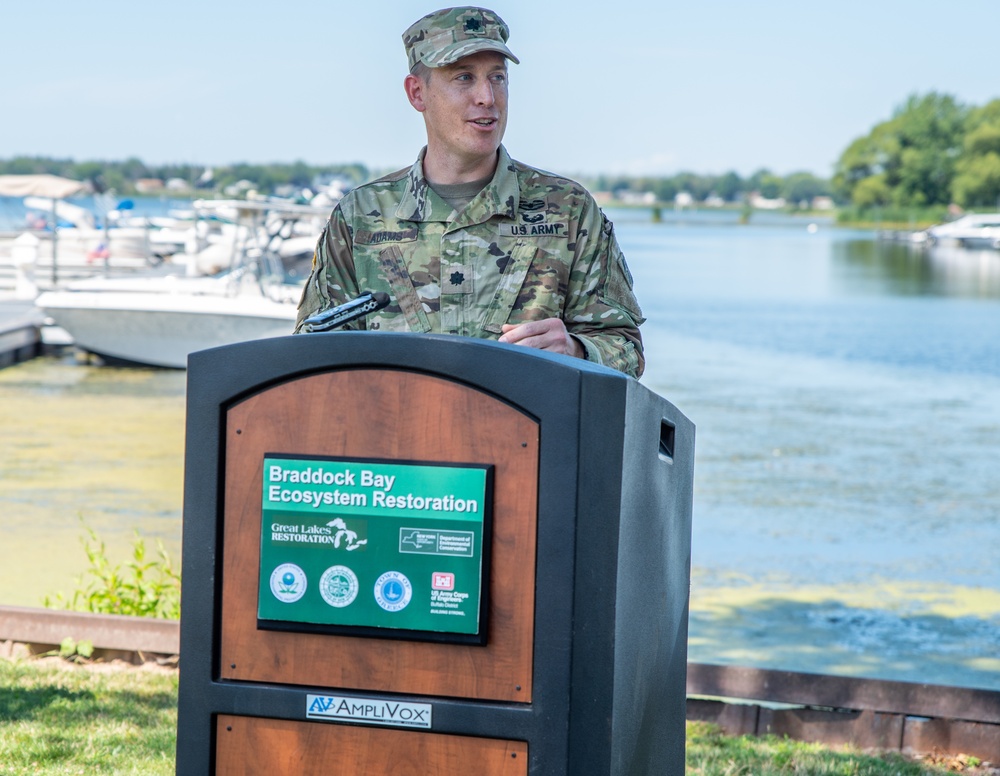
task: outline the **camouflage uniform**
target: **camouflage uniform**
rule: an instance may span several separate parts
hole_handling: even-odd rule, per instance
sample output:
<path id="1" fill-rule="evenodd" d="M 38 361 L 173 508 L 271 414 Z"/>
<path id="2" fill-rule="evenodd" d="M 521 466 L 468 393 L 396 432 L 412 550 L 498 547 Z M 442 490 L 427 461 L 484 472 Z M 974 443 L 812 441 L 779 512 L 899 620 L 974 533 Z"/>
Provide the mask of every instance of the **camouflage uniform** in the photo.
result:
<path id="1" fill-rule="evenodd" d="M 423 177 L 423 152 L 410 170 L 402 170 L 352 190 L 336 207 L 317 245 L 312 272 L 300 302 L 296 333 L 306 317 L 354 298 L 366 291 L 384 291 L 391 296 L 390 306 L 344 328 L 443 333 L 497 340 L 502 326 L 558 316 L 582 345 L 588 359 L 638 377 L 644 364 L 639 326 L 644 320 L 632 289 L 632 279 L 608 219 L 581 185 L 513 161 L 501 145 L 497 169 L 491 182 L 459 214 L 434 192 Z"/>

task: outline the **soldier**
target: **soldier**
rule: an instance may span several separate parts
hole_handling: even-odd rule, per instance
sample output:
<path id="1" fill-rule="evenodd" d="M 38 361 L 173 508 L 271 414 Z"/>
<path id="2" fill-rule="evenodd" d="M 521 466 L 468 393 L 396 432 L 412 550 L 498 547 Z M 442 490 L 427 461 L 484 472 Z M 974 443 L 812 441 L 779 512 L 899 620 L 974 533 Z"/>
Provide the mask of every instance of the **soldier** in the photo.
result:
<path id="1" fill-rule="evenodd" d="M 490 339 L 584 358 L 638 377 L 645 367 L 639 326 L 644 320 L 632 289 L 632 279 L 609 221 L 581 185 L 512 160 L 501 143 L 507 120 L 508 80 L 507 61 L 519 62 L 506 45 L 510 30 L 496 13 L 473 6 L 435 11 L 416 22 L 402 35 L 411 71 L 403 83 L 409 103 L 424 117 L 428 141 L 413 166 L 351 190 L 337 205 L 317 245 L 312 271 L 299 305 L 296 333 L 306 318 L 369 291 L 384 291 L 392 298 L 388 307 L 346 327 L 372 330 L 445 333 Z"/>

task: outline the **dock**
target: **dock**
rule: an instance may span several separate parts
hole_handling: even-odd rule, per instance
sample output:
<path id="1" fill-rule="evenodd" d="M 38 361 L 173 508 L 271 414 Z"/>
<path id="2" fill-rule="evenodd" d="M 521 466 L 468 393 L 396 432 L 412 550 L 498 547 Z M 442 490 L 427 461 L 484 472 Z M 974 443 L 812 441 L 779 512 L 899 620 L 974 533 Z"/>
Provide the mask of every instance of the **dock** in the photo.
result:
<path id="1" fill-rule="evenodd" d="M 0 369 L 35 357 L 43 352 L 42 328 L 44 324 L 44 314 L 29 300 L 18 299 L 11 294 L 0 294 Z"/>

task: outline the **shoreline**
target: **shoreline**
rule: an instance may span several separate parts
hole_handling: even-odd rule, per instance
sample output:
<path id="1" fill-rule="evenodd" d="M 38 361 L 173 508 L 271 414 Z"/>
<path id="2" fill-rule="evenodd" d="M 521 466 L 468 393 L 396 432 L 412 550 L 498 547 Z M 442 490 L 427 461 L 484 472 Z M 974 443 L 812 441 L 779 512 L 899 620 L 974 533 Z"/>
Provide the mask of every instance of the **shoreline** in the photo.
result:
<path id="1" fill-rule="evenodd" d="M 1000 691 L 775 670 L 687 661 L 686 693 L 686 720 L 714 723 L 727 735 L 760 737 L 770 735 L 833 746 L 851 746 L 912 756 L 935 754 L 970 755 L 987 761 L 1000 762 Z M 175 674 L 179 665 L 179 621 L 66 613 L 0 607 L 0 659 L 15 662 L 27 660 L 59 670 L 81 670 L 105 673 L 133 671 Z M 81 638 L 91 634 L 103 660 L 72 661 L 50 655 L 59 645 L 22 641 L 64 632 L 68 626 Z M 135 647 L 141 641 L 143 648 L 166 649 L 159 655 Z M 149 639 L 150 629 L 154 627 L 158 637 Z"/>

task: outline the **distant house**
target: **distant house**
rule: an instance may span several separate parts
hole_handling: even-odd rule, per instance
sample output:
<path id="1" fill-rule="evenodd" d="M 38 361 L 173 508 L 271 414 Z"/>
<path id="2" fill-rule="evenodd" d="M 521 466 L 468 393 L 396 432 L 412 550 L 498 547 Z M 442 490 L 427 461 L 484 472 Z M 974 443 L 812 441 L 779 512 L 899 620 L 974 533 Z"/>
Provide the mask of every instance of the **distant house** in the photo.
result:
<path id="1" fill-rule="evenodd" d="M 191 190 L 190 184 L 185 180 L 181 178 L 172 178 L 167 180 L 166 184 L 166 188 L 168 191 L 181 193 L 188 192 Z"/>
<path id="2" fill-rule="evenodd" d="M 774 210 L 784 208 L 787 204 L 784 198 L 777 198 L 771 199 L 763 197 L 759 192 L 752 192 L 749 196 L 748 201 L 752 208 L 766 210 Z"/>
<path id="3" fill-rule="evenodd" d="M 135 181 L 135 188 L 138 193 L 144 194 L 158 192 L 163 190 L 164 186 L 163 180 L 156 178 L 142 178 Z"/>
<path id="4" fill-rule="evenodd" d="M 627 190 L 623 190 L 618 193 L 620 201 L 625 204 L 634 205 L 652 205 L 656 203 L 656 195 L 652 192 L 635 192 Z"/>
<path id="5" fill-rule="evenodd" d="M 835 204 L 832 198 L 828 196 L 817 196 L 813 198 L 811 203 L 812 209 L 826 211 L 835 209 Z"/>
<path id="6" fill-rule="evenodd" d="M 694 204 L 694 199 L 693 195 L 685 191 L 681 191 L 676 194 L 674 198 L 674 205 L 678 208 L 683 208 L 692 207 Z"/>

